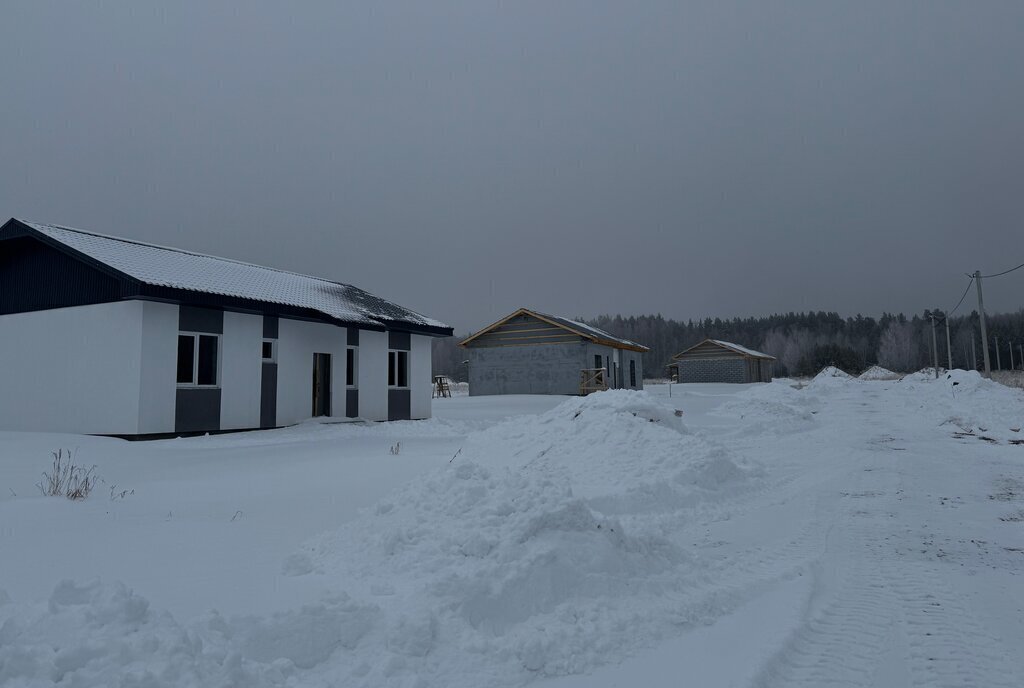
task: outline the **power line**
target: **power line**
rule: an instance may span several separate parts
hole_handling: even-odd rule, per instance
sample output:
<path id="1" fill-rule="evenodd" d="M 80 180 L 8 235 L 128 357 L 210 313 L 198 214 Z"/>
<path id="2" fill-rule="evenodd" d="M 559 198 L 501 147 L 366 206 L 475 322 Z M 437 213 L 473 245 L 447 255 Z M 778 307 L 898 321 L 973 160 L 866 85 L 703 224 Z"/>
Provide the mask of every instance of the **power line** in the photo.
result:
<path id="1" fill-rule="evenodd" d="M 940 323 L 944 321 L 954 313 L 962 304 L 972 285 L 974 280 L 974 276 L 969 276 L 970 278 L 966 287 L 960 299 L 954 308 L 946 312 L 943 317 L 942 321 Z"/>
<path id="2" fill-rule="evenodd" d="M 983 275 L 980 277 L 987 278 L 991 278 L 1001 276 L 1015 271 L 1023 267 L 1024 267 L 1024 263 L 1008 270 L 990 275 Z"/>

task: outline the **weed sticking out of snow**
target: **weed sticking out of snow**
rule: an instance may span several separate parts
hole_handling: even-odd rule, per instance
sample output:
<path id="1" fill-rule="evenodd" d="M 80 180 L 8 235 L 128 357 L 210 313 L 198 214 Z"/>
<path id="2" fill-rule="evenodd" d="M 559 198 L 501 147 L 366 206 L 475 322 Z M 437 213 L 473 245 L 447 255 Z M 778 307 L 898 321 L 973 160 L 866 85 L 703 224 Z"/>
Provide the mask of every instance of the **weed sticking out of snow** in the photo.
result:
<path id="1" fill-rule="evenodd" d="M 42 474 L 43 480 L 36 485 L 44 496 L 61 496 L 73 501 L 86 499 L 91 493 L 94 488 L 98 478 L 95 474 L 96 466 L 86 467 L 76 464 L 71 450 L 60 449 L 52 453 L 53 460 L 51 470 Z"/>

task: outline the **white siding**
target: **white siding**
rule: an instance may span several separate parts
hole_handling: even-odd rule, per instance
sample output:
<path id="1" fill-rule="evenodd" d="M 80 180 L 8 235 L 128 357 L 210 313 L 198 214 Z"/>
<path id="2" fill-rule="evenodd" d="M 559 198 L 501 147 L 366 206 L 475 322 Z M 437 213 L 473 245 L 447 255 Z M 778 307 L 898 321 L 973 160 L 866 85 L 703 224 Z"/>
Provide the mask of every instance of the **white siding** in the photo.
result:
<path id="1" fill-rule="evenodd" d="M 143 303 L 137 300 L 0 316 L 0 427 L 7 430 L 124 434 L 136 434 L 139 430 L 140 379 L 143 317 Z"/>
<path id="2" fill-rule="evenodd" d="M 359 336 L 359 354 L 358 371 L 359 393 L 359 417 L 370 420 L 382 421 L 388 419 L 388 408 L 387 369 L 388 333 L 361 329 Z"/>
<path id="3" fill-rule="evenodd" d="M 173 432 L 175 424 L 177 345 L 179 310 L 178 305 L 155 302 L 140 302 L 142 307 L 141 354 L 141 383 L 138 390 L 139 400 L 139 425 L 138 430 L 139 434 Z"/>
<path id="4" fill-rule="evenodd" d="M 411 335 L 410 370 L 411 419 L 425 419 L 431 417 L 432 394 L 432 338 L 420 335 Z"/>
<path id="5" fill-rule="evenodd" d="M 224 312 L 221 356 L 220 385 L 222 389 L 221 396 L 221 429 L 237 429 L 256 428 L 260 426 L 260 410 L 261 392 L 263 315 Z"/>
<path id="6" fill-rule="evenodd" d="M 312 413 L 313 353 L 327 353 L 332 355 L 332 397 L 331 416 L 345 417 L 345 354 L 348 329 L 328 324 L 291 320 L 283 318 L 279 322 L 278 361 L 277 425 L 288 425 L 310 418 Z M 364 362 L 360 359 L 360 368 Z"/>

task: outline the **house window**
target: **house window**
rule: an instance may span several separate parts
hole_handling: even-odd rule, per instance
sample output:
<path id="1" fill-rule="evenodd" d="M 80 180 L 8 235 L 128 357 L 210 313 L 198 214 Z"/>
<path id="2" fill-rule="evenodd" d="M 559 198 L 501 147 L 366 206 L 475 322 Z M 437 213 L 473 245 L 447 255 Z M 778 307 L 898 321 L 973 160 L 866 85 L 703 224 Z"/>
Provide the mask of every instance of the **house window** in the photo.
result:
<path id="1" fill-rule="evenodd" d="M 218 382 L 218 363 L 219 335 L 213 335 L 188 333 L 178 335 L 177 374 L 177 384 L 188 386 L 216 386 Z"/>
<path id="2" fill-rule="evenodd" d="M 346 386 L 352 388 L 357 387 L 357 349 L 349 346 L 346 353 Z"/>
<path id="3" fill-rule="evenodd" d="M 636 376 L 635 359 L 630 359 L 629 366 L 630 387 L 636 387 Z"/>
<path id="4" fill-rule="evenodd" d="M 408 387 L 409 376 L 408 363 L 409 351 L 393 350 L 389 350 L 388 355 L 388 387 L 404 388 Z"/>
<path id="5" fill-rule="evenodd" d="M 264 339 L 262 342 L 262 358 L 263 362 L 268 363 L 276 362 L 277 357 L 276 346 L 276 342 L 272 339 Z"/>
<path id="6" fill-rule="evenodd" d="M 594 357 L 594 368 L 599 370 L 602 366 L 602 356 L 599 354 L 595 354 Z"/>

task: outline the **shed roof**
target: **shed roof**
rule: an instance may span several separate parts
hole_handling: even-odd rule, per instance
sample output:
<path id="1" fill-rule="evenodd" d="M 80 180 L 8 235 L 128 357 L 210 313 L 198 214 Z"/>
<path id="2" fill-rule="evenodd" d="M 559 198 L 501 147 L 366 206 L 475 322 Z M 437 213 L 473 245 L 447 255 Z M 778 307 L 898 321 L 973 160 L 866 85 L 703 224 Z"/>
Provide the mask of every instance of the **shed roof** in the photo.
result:
<path id="1" fill-rule="evenodd" d="M 611 346 L 615 348 L 646 352 L 650 348 L 624 338 L 618 337 L 598 328 L 567 318 L 543 313 L 535 310 L 524 308 L 520 308 L 511 314 L 471 335 L 461 342 L 459 346 L 464 346 L 479 337 L 499 327 L 510 320 L 520 315 L 529 315 L 561 328 L 596 343 Z"/>
<path id="2" fill-rule="evenodd" d="M 707 343 L 709 343 L 741 355 L 748 358 L 756 358 L 770 360 L 777 360 L 773 356 L 729 342 L 708 338 L 673 356 L 673 360 L 677 360 L 685 354 Z"/>
<path id="3" fill-rule="evenodd" d="M 230 297 L 312 310 L 333 321 L 376 328 L 409 326 L 436 334 L 451 334 L 451 328 L 443 323 L 381 298 L 348 284 L 179 249 L 150 244 L 62 226 L 11 219 L 18 222 L 50 243 L 69 249 L 71 253 L 86 257 L 128 277 L 148 285 Z"/>

